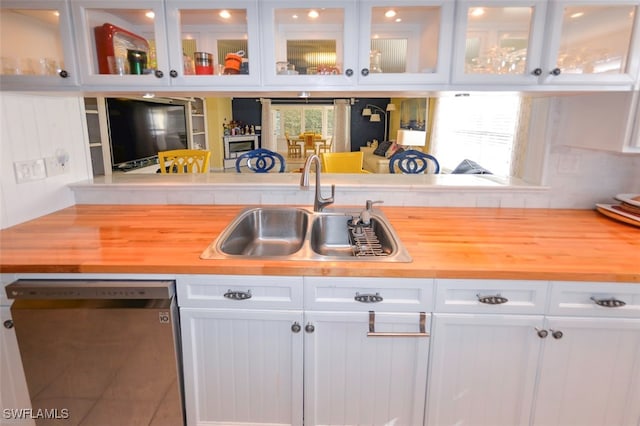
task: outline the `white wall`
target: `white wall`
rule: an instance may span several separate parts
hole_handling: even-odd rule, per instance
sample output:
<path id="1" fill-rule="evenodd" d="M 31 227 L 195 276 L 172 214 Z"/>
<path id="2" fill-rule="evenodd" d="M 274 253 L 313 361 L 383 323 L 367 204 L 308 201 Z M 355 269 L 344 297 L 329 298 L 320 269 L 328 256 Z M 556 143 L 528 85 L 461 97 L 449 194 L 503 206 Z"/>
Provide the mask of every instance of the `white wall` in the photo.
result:
<path id="1" fill-rule="evenodd" d="M 0 93 L 0 177 L 0 224 L 2 229 L 75 204 L 74 195 L 66 185 L 92 177 L 84 117 L 83 98 L 75 96 L 46 96 Z M 54 156 L 58 149 L 66 150 L 71 160 L 65 165 L 65 173 L 30 182 L 17 183 L 14 168 L 14 162 L 35 160 Z"/>

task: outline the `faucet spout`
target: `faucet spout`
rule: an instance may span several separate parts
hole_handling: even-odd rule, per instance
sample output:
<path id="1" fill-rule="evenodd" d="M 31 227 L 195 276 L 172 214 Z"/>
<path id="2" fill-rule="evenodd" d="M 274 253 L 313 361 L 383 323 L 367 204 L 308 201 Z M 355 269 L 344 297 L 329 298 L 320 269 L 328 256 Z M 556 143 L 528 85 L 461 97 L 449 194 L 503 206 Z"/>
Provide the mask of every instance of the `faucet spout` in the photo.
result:
<path id="1" fill-rule="evenodd" d="M 335 189 L 335 185 L 331 185 L 331 197 L 323 198 L 321 194 L 321 168 L 320 159 L 317 154 L 312 154 L 306 159 L 300 181 L 300 187 L 305 188 L 309 187 L 309 183 L 310 171 L 312 164 L 315 164 L 315 171 L 316 175 L 315 184 L 314 212 L 319 212 L 323 211 L 324 207 L 334 203 Z"/>

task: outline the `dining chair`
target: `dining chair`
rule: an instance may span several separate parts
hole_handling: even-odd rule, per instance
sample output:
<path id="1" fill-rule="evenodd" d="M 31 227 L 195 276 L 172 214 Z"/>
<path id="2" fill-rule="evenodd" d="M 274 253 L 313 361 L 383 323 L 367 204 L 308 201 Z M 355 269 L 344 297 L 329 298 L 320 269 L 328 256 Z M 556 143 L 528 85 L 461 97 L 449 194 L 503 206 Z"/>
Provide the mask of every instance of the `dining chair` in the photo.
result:
<path id="1" fill-rule="evenodd" d="M 272 170 L 277 171 L 281 173 L 285 171 L 286 163 L 284 157 L 278 153 L 267 149 L 259 148 L 245 153 L 239 156 L 236 160 L 236 170 L 239 174 L 244 169 L 257 173 L 266 173 Z"/>
<path id="2" fill-rule="evenodd" d="M 307 152 L 311 151 L 313 154 L 317 154 L 316 147 L 316 139 L 318 139 L 314 133 L 305 133 L 304 135 L 303 133 L 305 157 L 307 153 Z"/>
<path id="3" fill-rule="evenodd" d="M 317 150 L 318 148 L 318 153 L 326 153 L 331 152 L 332 148 L 332 137 L 328 137 L 328 138 L 318 145 Z"/>
<path id="4" fill-rule="evenodd" d="M 324 153 L 320 154 L 323 171 L 327 173 L 370 173 L 363 169 L 364 152 L 359 151 L 357 152 L 342 152 Z"/>
<path id="5" fill-rule="evenodd" d="M 435 157 L 418 150 L 413 150 L 409 149 L 395 154 L 390 158 L 389 165 L 389 169 L 390 173 L 415 174 L 420 174 L 429 173 L 438 174 L 440 170 L 439 163 Z"/>
<path id="6" fill-rule="evenodd" d="M 206 150 L 178 149 L 176 150 L 171 150 L 158 152 L 158 156 L 160 169 L 160 173 L 164 174 L 173 173 L 208 173 L 211 152 Z"/>
<path id="7" fill-rule="evenodd" d="M 285 132 L 285 136 L 287 143 L 287 156 L 290 157 L 298 158 L 302 156 L 302 152 L 300 144 L 296 141 L 290 138 L 289 134 Z"/>

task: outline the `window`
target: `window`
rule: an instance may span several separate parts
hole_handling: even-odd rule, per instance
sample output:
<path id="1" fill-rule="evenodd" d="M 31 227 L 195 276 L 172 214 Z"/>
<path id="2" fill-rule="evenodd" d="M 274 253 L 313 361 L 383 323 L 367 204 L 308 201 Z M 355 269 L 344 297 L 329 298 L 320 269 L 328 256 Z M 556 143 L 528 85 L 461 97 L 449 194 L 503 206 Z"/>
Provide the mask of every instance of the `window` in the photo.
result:
<path id="1" fill-rule="evenodd" d="M 496 175 L 507 176 L 511 174 L 513 152 L 516 142 L 517 130 L 520 112 L 521 99 L 519 95 L 504 94 L 496 96 L 474 96 L 442 97 L 437 100 L 431 143 L 431 151 L 438 160 L 442 169 L 446 171 L 453 170 L 464 159 L 473 160 Z"/>
<path id="2" fill-rule="evenodd" d="M 333 134 L 334 114 L 334 109 L 333 105 L 275 105 L 273 109 L 275 128 L 275 132 L 278 137 L 284 137 L 286 132 L 290 135 L 298 135 L 306 131 L 311 132 L 319 133 L 325 136 L 330 136 Z"/>

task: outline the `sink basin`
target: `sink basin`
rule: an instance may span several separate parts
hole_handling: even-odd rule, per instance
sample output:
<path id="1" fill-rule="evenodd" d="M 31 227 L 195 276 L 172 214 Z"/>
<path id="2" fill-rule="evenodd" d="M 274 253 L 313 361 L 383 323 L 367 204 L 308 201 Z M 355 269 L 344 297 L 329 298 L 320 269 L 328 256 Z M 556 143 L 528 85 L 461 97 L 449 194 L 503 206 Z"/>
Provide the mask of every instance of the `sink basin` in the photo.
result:
<path id="1" fill-rule="evenodd" d="M 248 208 L 242 211 L 225 229 L 220 235 L 200 256 L 204 259 L 221 259 L 228 258 L 290 260 L 402 262 L 411 262 L 411 258 L 385 217 L 381 212 L 374 210 L 371 216 L 371 226 L 357 227 L 350 226 L 351 218 L 359 216 L 360 211 L 333 209 L 323 212 L 312 212 L 301 208 L 289 207 L 269 207 Z"/>
<path id="2" fill-rule="evenodd" d="M 391 230 L 377 217 L 372 217 L 370 227 L 357 229 L 350 227 L 351 217 L 343 215 L 320 215 L 314 219 L 311 230 L 310 245 L 313 252 L 324 256 L 353 257 L 386 257 L 392 255 L 396 250 L 395 238 L 391 234 Z"/>
<path id="3" fill-rule="evenodd" d="M 258 208 L 245 211 L 232 222 L 224 236 L 219 247 L 221 252 L 230 255 L 238 255 L 256 257 L 288 256 L 298 251 L 302 248 L 308 224 L 309 217 L 306 211 L 302 209 L 276 208 Z"/>

